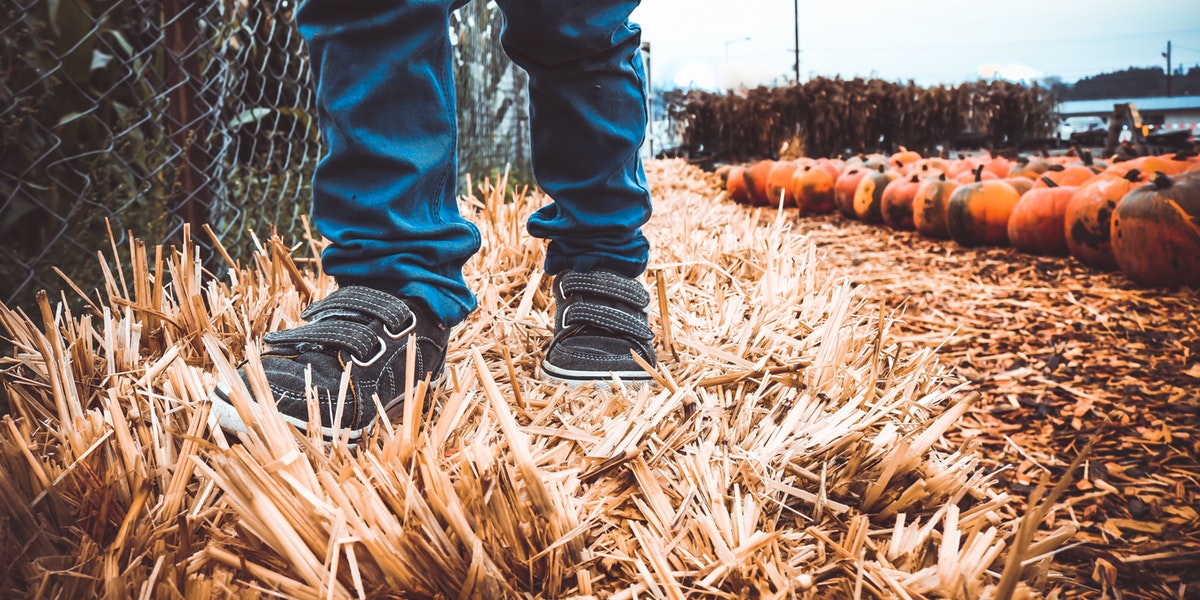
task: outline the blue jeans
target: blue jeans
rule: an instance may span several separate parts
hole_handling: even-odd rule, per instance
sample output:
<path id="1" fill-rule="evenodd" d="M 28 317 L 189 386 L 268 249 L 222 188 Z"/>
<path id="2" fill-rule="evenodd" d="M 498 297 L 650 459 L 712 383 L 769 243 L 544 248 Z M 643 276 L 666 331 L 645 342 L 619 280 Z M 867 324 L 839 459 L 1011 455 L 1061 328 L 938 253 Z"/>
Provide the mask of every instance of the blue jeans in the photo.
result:
<path id="1" fill-rule="evenodd" d="M 332 242 L 322 256 L 322 267 L 342 285 L 364 285 L 424 301 L 447 326 L 461 322 L 477 305 L 462 276 L 462 266 L 480 247 L 479 231 L 459 214 L 456 201 L 457 131 L 449 15 L 461 0 L 306 0 L 295 13 L 299 29 L 307 43 L 316 86 L 318 117 L 325 153 L 314 172 L 313 217 L 319 231 Z M 627 19 L 639 0 L 498 0 L 505 19 L 502 42 L 509 57 L 529 74 L 532 158 L 536 182 L 554 201 L 534 213 L 527 224 L 530 235 L 549 240 L 545 260 L 547 273 L 607 269 L 633 278 L 645 270 L 650 246 L 640 230 L 652 214 L 650 197 L 638 151 L 644 137 L 647 115 L 639 28 Z"/>

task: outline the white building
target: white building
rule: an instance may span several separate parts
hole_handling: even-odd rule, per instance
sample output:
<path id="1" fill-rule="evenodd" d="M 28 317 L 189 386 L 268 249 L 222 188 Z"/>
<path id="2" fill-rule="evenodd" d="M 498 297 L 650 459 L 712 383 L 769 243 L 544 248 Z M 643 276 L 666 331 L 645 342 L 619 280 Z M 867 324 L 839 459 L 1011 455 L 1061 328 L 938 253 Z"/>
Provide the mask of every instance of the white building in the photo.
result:
<path id="1" fill-rule="evenodd" d="M 1149 133 L 1191 130 L 1194 136 L 1200 136 L 1200 96 L 1160 96 L 1158 97 L 1123 98 L 1065 101 L 1058 105 L 1059 116 L 1064 122 L 1077 121 L 1084 117 L 1100 117 L 1106 124 L 1113 113 L 1115 104 L 1132 104 L 1137 110 Z"/>

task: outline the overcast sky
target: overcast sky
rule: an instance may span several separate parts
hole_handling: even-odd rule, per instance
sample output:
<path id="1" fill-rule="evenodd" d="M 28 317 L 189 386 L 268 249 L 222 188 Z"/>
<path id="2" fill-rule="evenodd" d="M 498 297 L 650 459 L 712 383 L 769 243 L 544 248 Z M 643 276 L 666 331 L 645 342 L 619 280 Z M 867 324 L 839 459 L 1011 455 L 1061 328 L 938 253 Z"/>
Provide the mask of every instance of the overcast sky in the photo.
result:
<path id="1" fill-rule="evenodd" d="M 970 0 L 858 0 L 851 2 L 800 0 L 800 60 L 802 80 L 817 76 L 878 77 L 895 81 L 915 80 L 920 86 L 963 82 L 999 70 L 1015 78 L 1057 76 L 1069 82 L 1091 75 L 1137 66 L 1165 67 L 1164 51 L 1172 40 L 1172 67 L 1200 65 L 1200 0 L 1050 0 L 1011 2 L 981 2 Z M 643 28 L 643 41 L 651 43 L 651 80 L 656 89 L 669 82 L 719 88 L 763 84 L 794 77 L 794 0 L 644 0 L 632 18 Z"/>

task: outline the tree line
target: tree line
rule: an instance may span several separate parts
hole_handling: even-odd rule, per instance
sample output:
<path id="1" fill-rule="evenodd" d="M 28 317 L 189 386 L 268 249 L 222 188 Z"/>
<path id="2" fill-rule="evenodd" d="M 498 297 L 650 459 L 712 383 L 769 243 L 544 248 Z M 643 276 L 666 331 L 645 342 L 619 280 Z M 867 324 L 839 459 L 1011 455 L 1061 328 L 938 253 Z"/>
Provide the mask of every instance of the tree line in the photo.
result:
<path id="1" fill-rule="evenodd" d="M 1084 100 L 1135 97 L 1148 97 L 1165 96 L 1167 92 L 1167 77 L 1162 67 L 1131 67 L 1121 71 L 1100 74 L 1082 78 L 1072 85 L 1054 77 L 1044 80 L 1043 85 L 1062 100 Z M 1181 66 L 1173 71 L 1171 81 L 1171 96 L 1200 95 L 1200 64 L 1184 70 Z"/>

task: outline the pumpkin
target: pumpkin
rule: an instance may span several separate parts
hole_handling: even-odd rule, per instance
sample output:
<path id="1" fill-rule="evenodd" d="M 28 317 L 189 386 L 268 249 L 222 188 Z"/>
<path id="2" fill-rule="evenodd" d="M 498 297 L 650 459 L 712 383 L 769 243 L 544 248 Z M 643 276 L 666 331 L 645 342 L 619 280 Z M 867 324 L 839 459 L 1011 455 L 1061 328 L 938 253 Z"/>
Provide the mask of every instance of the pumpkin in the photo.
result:
<path id="1" fill-rule="evenodd" d="M 1120 173 L 1128 172 L 1129 170 L 1136 169 L 1144 173 L 1161 172 L 1168 175 L 1175 175 L 1187 171 L 1191 163 L 1187 154 L 1180 153 L 1169 155 L 1149 155 L 1135 158 L 1118 163 L 1110 168 Z"/>
<path id="2" fill-rule="evenodd" d="M 1032 159 L 1025 157 L 1020 157 L 1012 165 L 1007 175 L 1008 177 L 1019 176 L 1026 177 L 1032 180 L 1036 180 L 1052 166 L 1046 161 L 1039 159 Z"/>
<path id="3" fill-rule="evenodd" d="M 828 168 L 819 163 L 802 166 L 793 173 L 792 188 L 796 203 L 802 214 L 809 213 L 822 214 L 831 212 L 836 209 L 835 195 L 835 178 Z"/>
<path id="4" fill-rule="evenodd" d="M 744 176 L 745 171 L 745 167 L 740 165 L 735 165 L 730 168 L 727 173 L 725 183 L 726 192 L 729 198 L 734 202 L 740 204 L 748 204 L 750 200 Z"/>
<path id="5" fill-rule="evenodd" d="M 955 181 L 949 180 L 943 175 L 935 179 L 927 179 L 922 181 L 916 191 L 912 204 L 914 227 L 923 236 L 938 239 L 948 239 L 949 235 L 946 225 L 946 208 L 950 195 L 960 185 Z"/>
<path id="6" fill-rule="evenodd" d="M 881 167 L 885 169 L 890 168 L 892 165 L 888 157 L 877 153 L 865 155 L 862 165 L 868 168 L 877 170 Z"/>
<path id="7" fill-rule="evenodd" d="M 913 218 L 913 200 L 916 192 L 921 182 L 921 177 L 915 174 L 908 177 L 898 177 L 885 187 L 881 197 L 881 213 L 884 223 L 894 229 L 903 230 L 911 230 L 915 229 Z"/>
<path id="8" fill-rule="evenodd" d="M 1085 265 L 1100 270 L 1110 271 L 1118 268 L 1110 243 L 1112 213 L 1128 191 L 1144 182 L 1144 175 L 1135 168 L 1122 175 L 1107 172 L 1078 187 L 1069 202 L 1064 217 L 1064 232 L 1070 254 Z"/>
<path id="9" fill-rule="evenodd" d="M 834 194 L 836 207 L 843 216 L 850 218 L 857 218 L 854 208 L 854 195 L 860 180 L 867 173 L 873 169 L 863 165 L 848 167 L 835 181 Z"/>
<path id="10" fill-rule="evenodd" d="M 921 179 L 934 178 L 949 172 L 949 166 L 946 160 L 938 158 L 929 158 L 920 160 L 909 165 L 904 172 L 906 176 L 918 175 Z"/>
<path id="11" fill-rule="evenodd" d="M 1200 172 L 1200 160 L 1191 159 L 1189 166 L 1185 169 L 1185 173 L 1195 173 Z"/>
<path id="12" fill-rule="evenodd" d="M 1095 177 L 1098 173 L 1091 168 L 1080 164 L 1074 165 L 1053 165 L 1042 176 L 1033 183 L 1033 188 L 1048 187 L 1048 182 L 1052 182 L 1058 186 L 1079 186 Z"/>
<path id="13" fill-rule="evenodd" d="M 1026 177 L 1011 177 L 1005 178 L 1003 179 L 1015 188 L 1021 196 L 1034 187 L 1034 182 Z"/>
<path id="14" fill-rule="evenodd" d="M 1014 162 L 1002 156 L 995 156 L 984 160 L 982 163 L 985 168 L 985 172 L 990 173 L 997 178 L 1003 178 L 1008 176 L 1010 171 L 1013 167 Z M 963 171 L 974 173 L 974 168 L 970 168 Z"/>
<path id="15" fill-rule="evenodd" d="M 961 172 L 955 176 L 955 181 L 961 184 L 966 184 L 974 182 L 978 180 L 991 180 L 1000 179 L 1001 177 L 996 175 L 991 171 L 987 170 L 986 166 L 976 166 L 974 170 Z M 985 170 L 980 171 L 981 168 Z"/>
<path id="16" fill-rule="evenodd" d="M 1063 256 L 1069 253 L 1064 226 L 1066 209 L 1074 194 L 1077 186 L 1060 186 L 1045 175 L 1041 180 L 1043 187 L 1035 187 L 1022 196 L 1014 207 L 1008 222 L 1008 236 L 1011 244 L 1018 250 L 1029 254 Z"/>
<path id="17" fill-rule="evenodd" d="M 840 175 L 844 167 L 844 162 L 836 159 L 822 158 L 817 158 L 815 163 L 825 169 L 829 172 L 833 180 L 836 180 Z"/>
<path id="18" fill-rule="evenodd" d="M 1200 287 L 1200 178 L 1183 176 L 1174 178 L 1161 172 L 1155 173 L 1152 182 L 1132 189 L 1116 207 L 1111 224 L 1111 243 L 1114 256 L 1123 273 L 1137 283 L 1149 286 L 1183 286 Z"/>
<path id="19" fill-rule="evenodd" d="M 947 205 L 947 229 L 952 239 L 964 246 L 1003 245 L 1008 243 L 1008 219 L 1021 196 L 1012 185 L 1000 179 L 982 180 L 982 168 L 978 168 L 976 182 L 960 186 L 951 195 Z"/>
<path id="20" fill-rule="evenodd" d="M 946 161 L 947 167 L 944 174 L 950 179 L 965 171 L 970 171 L 976 166 L 968 159 L 955 159 Z"/>
<path id="21" fill-rule="evenodd" d="M 774 166 L 776 161 L 767 159 L 758 161 L 749 167 L 743 174 L 749 194 L 750 203 L 754 205 L 770 205 L 768 192 L 766 187 L 769 173 Z"/>
<path id="22" fill-rule="evenodd" d="M 892 154 L 889 158 L 890 165 L 899 170 L 903 171 L 909 165 L 921 160 L 921 155 L 917 152 L 908 150 L 901 145 L 898 151 Z"/>
<path id="23" fill-rule="evenodd" d="M 887 185 L 900 176 L 893 170 L 882 170 L 880 171 L 869 171 L 864 175 L 857 186 L 853 200 L 855 215 L 859 220 L 869 224 L 883 223 L 882 212 L 882 194 Z"/>
<path id="24" fill-rule="evenodd" d="M 797 164 L 789 161 L 779 161 L 774 164 L 768 173 L 766 185 L 766 192 L 769 204 L 774 207 L 779 208 L 787 206 L 796 206 L 796 198 L 793 192 L 792 175 L 797 169 Z"/>

